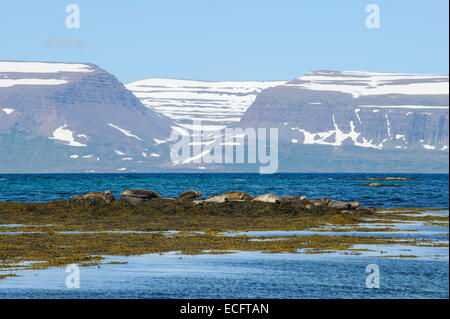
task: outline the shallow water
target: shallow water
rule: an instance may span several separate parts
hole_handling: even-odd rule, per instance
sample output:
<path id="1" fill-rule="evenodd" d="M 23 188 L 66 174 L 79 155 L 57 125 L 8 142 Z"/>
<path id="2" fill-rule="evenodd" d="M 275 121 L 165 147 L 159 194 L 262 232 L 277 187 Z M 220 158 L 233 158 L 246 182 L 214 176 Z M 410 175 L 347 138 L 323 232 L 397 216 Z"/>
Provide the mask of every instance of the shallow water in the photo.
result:
<path id="1" fill-rule="evenodd" d="M 300 254 L 276 254 L 256 252 L 236 252 L 227 254 L 181 255 L 175 252 L 162 254 L 152 254 L 137 256 L 106 256 L 106 262 L 126 262 L 127 264 L 109 264 L 80 268 L 80 289 L 70 289 L 65 286 L 66 276 L 65 268 L 53 268 L 41 270 L 13 270 L 21 277 L 8 277 L 0 281 L 0 298 L 449 298 L 449 247 L 431 247 L 402 245 L 354 245 L 351 251 L 341 251 L 318 254 L 304 254 L 308 250 L 299 250 Z M 389 225 L 402 232 L 369 232 L 271 231 L 229 232 L 221 235 L 278 236 L 274 239 L 254 239 L 259 240 L 282 240 L 285 236 L 302 235 L 375 236 L 425 239 L 435 243 L 448 243 L 448 227 L 438 226 L 423 226 L 421 222 Z M 370 264 L 376 264 L 380 270 L 380 289 L 370 289 L 365 286 L 366 268 Z M 174 232 L 165 232 L 168 236 Z"/>
<path id="2" fill-rule="evenodd" d="M 106 265 L 80 268 L 80 288 L 66 289 L 65 282 L 67 274 L 64 268 L 18 272 L 24 277 L 11 277 L 0 281 L 0 298 L 448 298 L 449 281 L 448 260 L 431 260 L 395 259 L 354 256 L 341 256 L 333 254 L 315 255 L 293 254 L 267 254 L 255 252 L 239 252 L 234 254 L 218 255 L 197 255 L 181 256 L 169 254 L 163 255 L 156 254 L 126 257 L 110 257 L 115 261 L 128 261 L 126 265 Z M 365 281 L 368 274 L 364 271 L 369 264 L 377 264 L 380 270 L 380 289 L 366 289 Z"/>

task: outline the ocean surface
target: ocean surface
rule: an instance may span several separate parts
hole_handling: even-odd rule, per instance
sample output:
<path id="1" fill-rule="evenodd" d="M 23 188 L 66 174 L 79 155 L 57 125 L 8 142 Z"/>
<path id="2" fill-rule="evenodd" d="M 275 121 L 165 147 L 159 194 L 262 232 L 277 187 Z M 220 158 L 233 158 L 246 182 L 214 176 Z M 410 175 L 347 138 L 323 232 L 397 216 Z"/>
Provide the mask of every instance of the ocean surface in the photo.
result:
<path id="1" fill-rule="evenodd" d="M 365 249 L 358 255 L 343 251 L 321 254 L 274 254 L 238 251 L 234 253 L 217 255 L 181 255 L 177 252 L 131 256 L 106 256 L 106 262 L 126 262 L 126 264 L 110 264 L 80 268 L 80 288 L 66 288 L 66 281 L 69 275 L 64 266 L 40 270 L 16 270 L 17 277 L 10 277 L 0 280 L 0 298 L 433 298 L 449 298 L 449 247 L 431 247 L 400 245 L 356 245 L 352 248 Z M 108 189 L 118 196 L 121 190 L 132 188 L 152 189 L 164 196 L 173 197 L 188 189 L 201 190 L 205 196 L 232 190 L 241 190 L 256 195 L 270 192 L 279 195 L 306 195 L 311 198 L 328 196 L 340 200 L 357 200 L 365 206 L 387 207 L 448 208 L 444 210 L 422 211 L 422 215 L 448 216 L 449 174 L 278 174 L 274 175 L 240 174 L 38 174 L 34 175 L 0 175 L 0 201 L 38 202 L 59 199 L 69 199 L 73 195 L 95 190 L 102 191 Z M 297 231 L 255 231 L 244 233 L 251 236 L 330 235 L 353 236 L 375 236 L 431 240 L 436 243 L 448 243 L 448 227 L 432 225 L 421 222 L 394 223 L 388 227 L 396 228 L 398 232 L 373 232 L 357 233 L 353 231 L 331 232 Z M 406 177 L 416 179 L 412 181 L 380 181 L 376 183 L 400 185 L 398 187 L 375 188 L 360 186 L 371 182 L 360 179 L 388 176 Z M 380 269 L 380 288 L 369 288 L 365 285 L 368 274 L 365 268 L 370 265 L 375 265 Z M 3 224 L 0 215 L 0 236 L 15 236 L 7 231 L 12 225 Z M 243 235 L 242 231 L 222 234 L 228 236 Z M 373 224 L 361 225 L 365 227 L 379 227 Z"/>
<path id="2" fill-rule="evenodd" d="M 199 174 L 6 174 L 0 175 L 0 201 L 33 202 L 51 201 L 57 199 L 69 199 L 75 194 L 80 194 L 91 191 L 111 190 L 118 198 L 121 191 L 125 189 L 136 188 L 151 189 L 166 197 L 175 197 L 184 191 L 192 189 L 201 191 L 205 195 L 211 195 L 234 190 L 244 191 L 254 195 L 273 193 L 280 196 L 287 195 L 305 195 L 310 198 L 329 197 L 338 200 L 357 200 L 364 206 L 384 207 L 449 208 L 449 174 L 443 174 L 300 174 L 275 174 L 271 175 L 249 174 L 217 174 L 201 173 Z M 414 181 L 382 181 L 377 183 L 392 185 L 397 185 L 400 187 L 365 187 L 360 185 L 368 184 L 372 181 L 361 180 L 371 177 L 386 177 L 388 176 L 405 177 L 415 179 Z"/>
<path id="3" fill-rule="evenodd" d="M 278 299 L 335 298 L 448 298 L 449 282 L 448 260 L 396 259 L 354 256 L 289 254 L 267 254 L 256 252 L 238 252 L 234 254 L 218 255 L 198 255 L 154 254 L 126 257 L 111 257 L 107 260 L 129 262 L 124 265 L 113 264 L 80 268 L 79 288 L 67 288 L 65 283 L 68 275 L 64 268 L 53 268 L 45 270 L 28 270 L 16 272 L 22 277 L 9 277 L 0 281 L 0 298 L 188 298 L 274 298 Z M 366 288 L 366 266 L 375 264 L 379 267 L 380 279 L 380 288 Z"/>

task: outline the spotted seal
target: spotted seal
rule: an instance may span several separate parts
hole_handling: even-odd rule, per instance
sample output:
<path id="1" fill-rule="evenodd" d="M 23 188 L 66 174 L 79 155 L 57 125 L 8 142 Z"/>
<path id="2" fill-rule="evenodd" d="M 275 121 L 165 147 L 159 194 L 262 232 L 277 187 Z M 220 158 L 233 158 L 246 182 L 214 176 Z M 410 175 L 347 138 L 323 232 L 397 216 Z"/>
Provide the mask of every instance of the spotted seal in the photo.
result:
<path id="1" fill-rule="evenodd" d="M 228 192 L 221 194 L 223 195 L 227 195 L 229 200 L 251 200 L 255 198 L 251 195 L 247 193 L 239 191 L 230 191 L 232 192 Z"/>
<path id="2" fill-rule="evenodd" d="M 178 197 L 179 200 L 194 200 L 199 198 L 202 194 L 201 192 L 192 190 L 188 190 L 180 194 Z"/>
<path id="3" fill-rule="evenodd" d="M 144 199 L 161 198 L 161 196 L 157 193 L 153 191 L 149 190 L 141 189 L 133 189 L 129 190 L 125 190 L 120 193 L 120 195 L 127 197 L 131 197 L 135 198 Z"/>
<path id="4" fill-rule="evenodd" d="M 217 195 L 210 197 L 207 199 L 202 202 L 209 203 L 223 203 L 229 201 L 229 199 L 228 195 L 222 194 L 221 195 Z"/>
<path id="5" fill-rule="evenodd" d="M 252 200 L 253 201 L 257 201 L 269 203 L 278 203 L 281 201 L 279 197 L 273 194 L 269 193 L 268 194 L 264 194 L 257 197 Z"/>
<path id="6" fill-rule="evenodd" d="M 108 203 L 112 202 L 115 198 L 113 194 L 108 190 L 107 190 L 103 192 L 99 192 L 93 191 L 95 192 L 89 192 L 82 195 L 74 195 L 72 198 L 72 199 L 77 200 L 81 200 L 90 199 L 99 198 L 103 200 L 107 203 Z"/>

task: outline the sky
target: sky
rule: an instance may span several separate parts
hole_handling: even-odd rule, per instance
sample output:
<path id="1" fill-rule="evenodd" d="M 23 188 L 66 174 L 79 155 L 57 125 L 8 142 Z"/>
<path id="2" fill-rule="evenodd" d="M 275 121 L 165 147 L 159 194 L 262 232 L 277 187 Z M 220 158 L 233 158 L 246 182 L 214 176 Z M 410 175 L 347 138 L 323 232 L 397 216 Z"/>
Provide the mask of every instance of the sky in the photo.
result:
<path id="1" fill-rule="evenodd" d="M 0 60 L 76 62 L 88 62 L 96 64 L 114 75 L 124 83 L 153 77 L 176 78 L 217 81 L 290 80 L 314 70 L 346 70 L 438 74 L 449 74 L 449 0 L 369 0 L 312 0 L 308 1 L 294 0 L 132 0 L 95 0 L 49 1 L 0 0 Z M 80 9 L 80 28 L 66 28 L 66 6 L 75 3 Z M 375 3 L 379 9 L 379 28 L 368 28 L 366 6 Z"/>

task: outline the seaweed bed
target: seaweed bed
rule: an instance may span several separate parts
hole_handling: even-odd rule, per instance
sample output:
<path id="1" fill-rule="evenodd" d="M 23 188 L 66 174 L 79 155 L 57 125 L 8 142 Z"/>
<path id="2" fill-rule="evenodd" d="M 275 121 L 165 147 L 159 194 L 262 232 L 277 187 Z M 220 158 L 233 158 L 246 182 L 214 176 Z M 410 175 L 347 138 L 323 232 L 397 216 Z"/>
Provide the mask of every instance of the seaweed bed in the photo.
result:
<path id="1" fill-rule="evenodd" d="M 276 204 L 250 201 L 239 201 L 196 206 L 189 202 L 158 198 L 134 204 L 123 198 L 109 203 L 99 200 L 58 200 L 47 203 L 22 203 L 0 202 L 0 224 L 9 226 L 0 228 L 0 270 L 12 273 L 0 275 L 0 279 L 14 275 L 14 270 L 25 269 L 39 269 L 76 263 L 85 266 L 101 264 L 104 255 L 131 255 L 177 251 L 184 254 L 219 253 L 235 251 L 290 252 L 317 253 L 344 250 L 358 255 L 358 251 L 351 247 L 356 244 L 402 244 L 435 247 L 448 247 L 448 244 L 410 238 L 351 236 L 314 235 L 281 237 L 271 236 L 258 237 L 245 235 L 227 236 L 224 231 L 276 230 L 320 230 L 325 232 L 332 227 L 338 228 L 344 226 L 355 231 L 397 231 L 389 227 L 367 228 L 359 227 L 358 223 L 387 224 L 415 221 L 448 225 L 448 216 L 421 216 L 416 209 L 374 211 L 374 213 L 353 211 L 344 211 L 322 206 L 306 209 L 287 201 Z"/>

